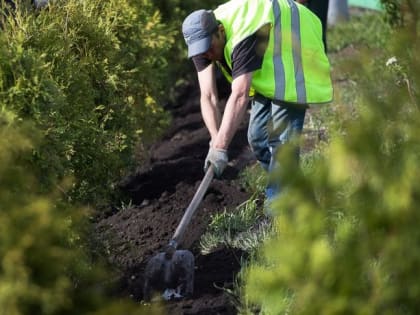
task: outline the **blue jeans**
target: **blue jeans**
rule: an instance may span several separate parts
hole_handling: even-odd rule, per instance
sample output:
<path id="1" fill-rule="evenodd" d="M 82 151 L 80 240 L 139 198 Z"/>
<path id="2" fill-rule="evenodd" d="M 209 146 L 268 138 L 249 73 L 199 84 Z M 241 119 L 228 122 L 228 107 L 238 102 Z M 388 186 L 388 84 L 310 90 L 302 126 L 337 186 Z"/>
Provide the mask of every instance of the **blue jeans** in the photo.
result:
<path id="1" fill-rule="evenodd" d="M 281 146 L 301 134 L 303 127 L 307 105 L 293 104 L 277 101 L 273 101 L 261 95 L 257 94 L 252 101 L 251 106 L 251 112 L 248 130 L 248 141 L 257 159 L 265 170 L 270 174 L 276 169 L 281 167 L 281 163 L 276 160 L 276 154 Z M 281 191 L 281 184 L 279 180 L 270 178 L 265 191 L 267 199 L 271 200 Z M 299 157 L 299 149 L 297 146 L 296 151 L 296 160 L 298 163 Z"/>

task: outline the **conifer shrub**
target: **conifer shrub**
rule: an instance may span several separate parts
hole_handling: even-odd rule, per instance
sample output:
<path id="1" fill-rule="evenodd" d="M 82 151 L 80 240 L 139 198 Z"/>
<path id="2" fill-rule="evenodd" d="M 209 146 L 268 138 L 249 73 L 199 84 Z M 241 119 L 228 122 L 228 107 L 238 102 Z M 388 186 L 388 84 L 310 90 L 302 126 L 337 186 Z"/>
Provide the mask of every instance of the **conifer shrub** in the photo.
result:
<path id="1" fill-rule="evenodd" d="M 38 314 L 42 315 L 89 314 L 108 315 L 131 314 L 159 314 L 158 307 L 141 307 L 137 304 L 112 296 L 110 289 L 112 274 L 105 269 L 105 265 L 93 260 L 86 251 L 88 247 L 82 240 L 86 219 L 83 209 L 70 206 L 60 201 L 62 192 L 56 189 L 45 193 L 40 193 L 38 187 L 39 181 L 32 167 L 32 150 L 37 147 L 43 136 L 32 123 L 15 121 L 15 112 L 5 109 L 4 103 L 0 102 L 0 258 L 0 314 L 9 315 L 29 315 Z M 71 188 L 71 183 L 65 180 L 60 186 L 65 190 Z"/>
<path id="2" fill-rule="evenodd" d="M 415 18 L 420 10 L 418 2 L 403 1 L 405 5 L 410 4 L 410 11 L 403 12 L 405 25 L 395 30 L 387 40 L 387 44 L 382 51 L 364 51 L 342 69 L 353 74 L 360 94 L 352 117 L 342 120 L 344 133 L 333 135 L 323 153 L 323 157 L 313 161 L 313 171 L 302 173 L 292 160 L 292 149 L 282 151 L 280 158 L 284 166 L 278 175 L 287 183 L 284 191 L 274 203 L 276 232 L 275 237 L 266 243 L 260 251 L 261 257 L 248 269 L 244 299 L 257 305 L 264 314 L 417 314 L 420 307 L 420 279 L 418 271 L 420 267 L 420 252 L 417 245 L 420 241 L 418 205 L 420 201 L 420 188 L 418 184 L 420 173 L 420 143 L 417 138 L 420 133 L 420 62 L 417 57 L 419 49 L 419 21 Z"/>
<path id="3" fill-rule="evenodd" d="M 34 10 L 25 1 L 16 1 L 16 7 L 11 14 L 3 0 L 0 6 L 0 24 L 2 28 L 0 35 L 0 102 L 15 114 L 17 120 L 32 120 L 41 131 L 43 140 L 33 150 L 33 164 L 43 188 L 48 191 L 57 181 L 69 176 L 74 178 L 74 186 L 68 193 L 69 200 L 93 203 L 104 202 L 112 196 L 114 184 L 133 165 L 135 148 L 140 144 L 155 139 L 168 124 L 168 116 L 161 107 L 168 88 L 166 80 L 167 66 L 166 58 L 174 38 L 173 30 L 163 25 L 160 15 L 149 0 L 98 1 L 56 0 L 41 10 Z"/>

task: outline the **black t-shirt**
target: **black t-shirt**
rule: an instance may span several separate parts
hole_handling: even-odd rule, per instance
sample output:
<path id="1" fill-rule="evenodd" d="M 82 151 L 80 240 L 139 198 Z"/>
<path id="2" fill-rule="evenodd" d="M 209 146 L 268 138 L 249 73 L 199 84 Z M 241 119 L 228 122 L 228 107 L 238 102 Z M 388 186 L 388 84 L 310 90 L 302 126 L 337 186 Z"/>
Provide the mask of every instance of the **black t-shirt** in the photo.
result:
<path id="1" fill-rule="evenodd" d="M 235 46 L 232 53 L 232 72 L 224 59 L 220 62 L 224 69 L 231 75 L 233 79 L 243 74 L 255 71 L 261 68 L 264 54 L 268 43 L 268 36 L 270 28 L 269 23 L 255 33 L 244 39 Z M 192 58 L 197 71 L 200 72 L 210 65 L 211 61 L 207 59 L 202 55 L 197 55 Z"/>

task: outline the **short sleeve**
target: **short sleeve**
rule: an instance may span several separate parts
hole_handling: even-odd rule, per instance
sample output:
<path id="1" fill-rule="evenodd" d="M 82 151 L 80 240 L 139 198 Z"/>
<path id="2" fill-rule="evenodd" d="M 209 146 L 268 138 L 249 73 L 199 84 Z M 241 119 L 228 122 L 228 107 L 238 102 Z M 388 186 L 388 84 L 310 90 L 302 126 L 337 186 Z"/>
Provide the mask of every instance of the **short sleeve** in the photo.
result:
<path id="1" fill-rule="evenodd" d="M 198 73 L 199 72 L 203 70 L 211 64 L 211 61 L 206 58 L 202 55 L 195 55 L 197 56 L 193 56 L 192 59 L 193 62 Z"/>
<path id="2" fill-rule="evenodd" d="M 252 72 L 257 70 L 261 68 L 263 59 L 267 44 L 268 44 L 269 25 L 267 25 L 262 27 L 259 31 L 251 35 L 240 42 L 236 45 L 233 51 L 232 56 L 232 78 L 234 79 L 242 74 Z"/>

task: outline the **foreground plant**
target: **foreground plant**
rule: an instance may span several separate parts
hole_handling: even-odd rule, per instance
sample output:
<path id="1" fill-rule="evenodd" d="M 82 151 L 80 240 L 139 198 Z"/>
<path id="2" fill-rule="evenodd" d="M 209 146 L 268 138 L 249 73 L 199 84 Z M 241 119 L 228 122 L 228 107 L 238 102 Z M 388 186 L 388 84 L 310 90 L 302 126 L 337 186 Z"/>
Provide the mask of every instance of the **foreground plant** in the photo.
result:
<path id="1" fill-rule="evenodd" d="M 280 156 L 287 165 L 279 176 L 288 179 L 287 193 L 279 197 L 274 206 L 277 211 L 276 224 L 279 233 L 262 248 L 260 260 L 249 268 L 244 299 L 259 305 L 263 314 L 416 314 L 419 308 L 420 280 L 417 270 L 420 266 L 420 252 L 417 245 L 420 240 L 420 235 L 417 225 L 419 218 L 420 188 L 418 184 L 420 152 L 418 137 L 420 130 L 419 90 L 420 86 L 420 61 L 415 57 L 419 47 L 419 20 L 415 18 L 420 9 L 417 2 L 405 1 L 411 9 L 404 20 L 406 26 L 393 32 L 380 56 L 375 52 L 367 51 L 359 55 L 346 69 L 350 73 L 356 69 L 359 75 L 354 74 L 361 97 L 356 107 L 356 116 L 342 122 L 345 133 L 332 137 L 329 145 L 324 152 L 325 158 L 316 160 L 313 165 L 315 172 L 303 173 L 288 163 L 288 151 Z M 388 62 L 395 55 L 395 62 Z"/>
<path id="2" fill-rule="evenodd" d="M 13 114 L 2 107 L 0 114 L 0 206 L 0 257 L 0 314 L 15 315 L 41 314 L 46 315 L 71 314 L 95 314 L 99 315 L 128 314 L 160 314 L 159 307 L 141 307 L 131 301 L 113 298 L 110 288 L 113 284 L 109 273 L 103 264 L 91 255 L 83 236 L 87 221 L 84 209 L 72 207 L 60 202 L 62 191 L 54 190 L 47 193 L 39 193 L 39 182 L 30 166 L 31 151 L 41 139 L 41 133 L 30 123 L 14 123 Z M 69 189 L 71 182 L 63 181 L 60 186 L 65 190 Z"/>

